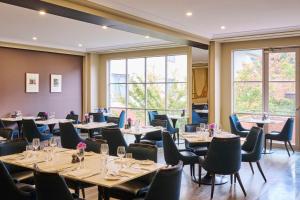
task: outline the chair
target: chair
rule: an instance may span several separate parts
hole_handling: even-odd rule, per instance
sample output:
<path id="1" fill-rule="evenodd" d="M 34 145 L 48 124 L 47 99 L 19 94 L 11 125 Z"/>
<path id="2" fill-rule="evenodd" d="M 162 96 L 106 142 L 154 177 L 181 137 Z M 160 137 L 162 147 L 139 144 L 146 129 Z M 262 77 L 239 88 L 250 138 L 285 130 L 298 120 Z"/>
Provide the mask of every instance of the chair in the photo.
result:
<path id="1" fill-rule="evenodd" d="M 1 119 L 0 119 L 0 136 L 4 137 L 8 139 L 12 139 L 19 138 L 19 132 L 18 130 L 10 129 L 12 128 L 7 128 Z M 2 133 L 4 136 L 1 135 Z M 10 135 L 7 135 L 8 134 Z M 8 137 L 5 137 L 6 136 Z"/>
<path id="2" fill-rule="evenodd" d="M 180 160 L 183 161 L 183 165 L 190 165 L 190 174 L 192 178 L 195 178 L 195 163 L 196 165 L 199 161 L 198 156 L 192 152 L 187 150 L 181 150 L 179 151 L 176 146 L 176 145 L 168 132 L 164 132 L 162 133 L 163 139 L 163 147 L 165 160 L 168 165 L 176 165 Z"/>
<path id="3" fill-rule="evenodd" d="M 79 119 L 79 115 L 75 114 L 75 112 L 74 111 L 70 111 L 70 112 L 66 117 L 66 119 L 74 120 L 73 123 L 74 124 L 79 124 L 80 123 Z"/>
<path id="4" fill-rule="evenodd" d="M 215 181 L 215 174 L 226 175 L 233 175 L 237 178 L 240 185 L 245 196 L 247 195 L 241 181 L 240 177 L 239 172 L 241 165 L 241 152 L 240 137 L 226 138 L 220 138 L 214 137 L 210 143 L 207 155 L 205 159 L 199 158 L 200 167 L 199 168 L 199 173 L 200 175 L 202 166 L 206 171 L 212 175 L 211 199 L 213 198 Z M 199 178 L 199 187 L 201 184 L 201 178 Z"/>
<path id="5" fill-rule="evenodd" d="M 33 138 L 39 138 L 41 142 L 42 141 L 48 140 L 53 136 L 52 134 L 48 134 L 42 133 L 38 130 L 38 128 L 35 123 L 34 120 L 30 119 L 24 119 L 22 120 L 23 128 L 22 126 L 23 134 L 29 142 L 32 142 Z"/>
<path id="6" fill-rule="evenodd" d="M 155 174 L 152 173 L 134 180 L 126 182 L 122 184 L 116 186 L 110 189 L 109 190 L 110 197 L 111 197 L 124 200 L 131 199 L 143 196 L 145 195 L 149 188 L 149 186 Z M 127 153 L 132 153 L 133 158 L 139 160 L 153 160 L 151 161 L 157 162 L 157 149 L 155 146 L 147 144 L 136 143 L 134 144 L 130 144 L 127 150 Z"/>
<path id="7" fill-rule="evenodd" d="M 241 123 L 240 123 L 236 114 L 233 114 L 229 116 L 231 131 L 232 133 L 241 137 L 246 137 L 248 135 L 249 131 L 249 130 L 242 127 Z"/>
<path id="8" fill-rule="evenodd" d="M 78 196 L 74 194 L 71 193 L 63 177 L 56 173 L 51 173 L 41 172 L 35 171 L 34 176 L 36 188 L 37 199 L 40 200 L 79 200 Z"/>
<path id="9" fill-rule="evenodd" d="M 148 192 L 143 200 L 179 200 L 180 198 L 181 180 L 183 165 L 182 161 L 179 161 L 178 164 L 172 167 L 160 169 L 157 173 L 151 184 Z"/>
<path id="10" fill-rule="evenodd" d="M 124 110 L 120 113 L 119 117 L 107 117 L 107 123 L 113 123 L 118 124 L 119 129 L 120 128 L 123 128 L 125 123 L 125 112 Z"/>
<path id="11" fill-rule="evenodd" d="M 124 146 L 126 150 L 128 146 L 119 128 L 103 128 L 102 131 L 103 138 L 107 141 L 109 148 L 109 155 L 113 156 L 117 156 L 117 150 L 118 146 Z"/>
<path id="12" fill-rule="evenodd" d="M 201 117 L 198 113 L 193 110 L 192 113 L 192 123 L 194 124 L 207 123 L 208 122 L 207 118 Z"/>
<path id="13" fill-rule="evenodd" d="M 179 130 L 178 128 L 174 128 L 171 123 L 167 115 L 155 115 L 155 119 L 164 120 L 168 121 L 167 122 L 167 131 L 171 134 L 173 135 L 173 139 L 176 140 L 176 135 L 174 134 L 177 134 L 177 139 L 178 141 L 177 142 L 179 146 Z"/>
<path id="14" fill-rule="evenodd" d="M 0 161 L 0 187 L 1 199 L 4 198 L 2 199 L 22 200 L 35 200 L 35 192 L 34 188 L 29 185 L 16 183 L 10 175 L 7 169 L 3 163 L 4 162 Z"/>
<path id="15" fill-rule="evenodd" d="M 21 153 L 26 150 L 26 145 L 28 145 L 28 142 L 24 139 L 17 139 L 3 143 L 0 143 L 0 156 L 4 156 L 19 153 Z M 24 168 L 13 165 L 7 164 L 5 164 L 6 167 L 13 179 L 18 181 L 19 182 L 31 182 L 33 175 L 32 171 Z"/>
<path id="16" fill-rule="evenodd" d="M 256 162 L 256 163 L 261 174 L 265 181 L 266 182 L 267 182 L 266 178 L 263 172 L 260 164 L 259 161 L 261 158 L 261 154 L 263 147 L 263 131 L 261 128 L 257 127 L 252 127 L 249 133 L 246 138 L 246 140 L 242 146 L 242 162 L 248 162 L 252 171 L 253 175 L 254 174 L 253 165 L 252 167 L 252 162 Z"/>
<path id="17" fill-rule="evenodd" d="M 95 113 L 89 113 L 89 116 L 93 116 L 93 121 L 96 122 L 105 122 L 105 118 L 104 117 L 103 112 L 99 112 Z"/>
<path id="18" fill-rule="evenodd" d="M 294 154 L 294 150 L 290 142 L 292 139 L 293 131 L 294 119 L 292 118 L 288 118 L 281 132 L 272 131 L 271 133 L 265 134 L 265 149 L 266 147 L 266 143 L 269 138 L 270 142 L 270 149 L 272 149 L 272 142 L 273 140 L 278 141 L 283 141 L 285 145 L 286 151 L 287 149 L 288 156 L 290 156 L 289 150 L 287 144 L 288 143 Z"/>
<path id="19" fill-rule="evenodd" d="M 158 147 L 162 147 L 162 137 L 161 130 L 157 130 L 159 131 L 150 132 L 146 134 L 145 135 L 141 140 L 140 142 L 142 143 L 154 145 Z M 152 126 L 157 127 L 162 127 L 166 128 L 167 126 L 167 121 L 165 120 L 153 119 L 151 123 Z"/>
<path id="20" fill-rule="evenodd" d="M 5 126 L 2 120 L 0 118 L 0 128 L 5 128 Z"/>
<path id="21" fill-rule="evenodd" d="M 196 155 L 201 156 L 205 156 L 207 154 L 207 150 L 208 144 L 206 143 L 190 143 L 186 141 L 185 142 L 185 148 L 195 153 Z M 185 127 L 185 132 L 194 133 L 196 132 L 197 127 L 201 126 L 198 124 L 186 124 Z"/>
<path id="22" fill-rule="evenodd" d="M 148 111 L 149 122 L 150 126 L 152 122 L 155 118 L 155 115 L 158 115 L 158 112 L 156 111 Z"/>
<path id="23" fill-rule="evenodd" d="M 38 117 L 40 118 L 36 120 L 48 120 L 48 113 L 46 112 L 39 112 L 37 115 L 37 117 Z M 45 125 L 37 125 L 39 132 L 44 133 L 48 132 L 49 130 L 49 126 Z"/>

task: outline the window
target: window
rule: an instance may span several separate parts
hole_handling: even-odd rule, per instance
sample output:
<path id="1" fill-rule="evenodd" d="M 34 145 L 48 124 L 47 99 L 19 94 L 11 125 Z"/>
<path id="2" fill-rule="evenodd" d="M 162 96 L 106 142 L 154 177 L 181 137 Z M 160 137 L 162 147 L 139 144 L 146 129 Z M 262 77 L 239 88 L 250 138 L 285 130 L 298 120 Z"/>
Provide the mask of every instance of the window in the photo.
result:
<path id="1" fill-rule="evenodd" d="M 147 110 L 157 110 L 162 113 L 168 113 L 177 114 L 181 113 L 183 109 L 187 110 L 187 55 L 171 55 L 169 56 L 148 57 L 138 58 L 134 58 L 114 60 L 109 60 L 109 75 L 108 104 L 113 113 L 119 113 L 121 109 L 126 110 L 127 116 L 134 120 L 140 120 L 143 124 L 147 124 Z"/>

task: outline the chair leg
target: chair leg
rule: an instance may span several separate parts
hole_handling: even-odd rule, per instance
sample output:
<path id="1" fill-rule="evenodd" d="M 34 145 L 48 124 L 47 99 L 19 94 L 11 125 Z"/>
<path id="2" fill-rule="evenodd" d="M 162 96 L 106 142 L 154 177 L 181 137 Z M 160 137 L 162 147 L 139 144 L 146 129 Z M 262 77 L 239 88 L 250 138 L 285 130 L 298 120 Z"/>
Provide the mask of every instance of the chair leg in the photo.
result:
<path id="1" fill-rule="evenodd" d="M 78 197 L 80 195 L 80 191 L 79 187 L 75 186 L 77 187 L 73 190 L 75 190 L 74 192 Z"/>
<path id="2" fill-rule="evenodd" d="M 177 142 L 179 146 L 179 132 L 177 132 Z"/>
<path id="3" fill-rule="evenodd" d="M 288 143 L 293 152 L 294 153 L 295 153 L 293 148 L 289 140 Z"/>
<path id="4" fill-rule="evenodd" d="M 272 140 L 270 140 L 270 150 L 272 150 Z"/>
<path id="5" fill-rule="evenodd" d="M 250 167 L 253 174 L 254 174 L 254 172 L 253 167 L 251 162 L 249 162 Z"/>
<path id="6" fill-rule="evenodd" d="M 260 172 L 263 177 L 264 181 L 267 182 L 266 178 L 263 172 L 260 164 L 258 160 L 256 163 L 258 168 Z"/>
<path id="7" fill-rule="evenodd" d="M 236 183 L 236 179 L 237 179 L 236 175 L 234 173 L 234 183 Z"/>
<path id="8" fill-rule="evenodd" d="M 264 142 L 264 152 L 266 152 L 267 144 L 267 139 L 265 137 Z"/>
<path id="9" fill-rule="evenodd" d="M 290 157 L 290 154 L 287 146 L 287 142 L 284 142 L 285 146 L 286 149 L 289 157 Z"/>
<path id="10" fill-rule="evenodd" d="M 82 196 L 84 200 L 85 198 L 85 189 L 83 188 L 81 188 Z"/>
<path id="11" fill-rule="evenodd" d="M 230 182 L 232 186 L 233 183 L 233 175 L 231 173 L 230 178 Z"/>
<path id="12" fill-rule="evenodd" d="M 213 199 L 214 192 L 215 180 L 215 174 L 212 174 L 212 182 L 211 195 L 211 199 Z"/>
<path id="13" fill-rule="evenodd" d="M 190 174 L 192 178 L 193 176 L 193 165 L 191 163 L 190 168 Z"/>
<path id="14" fill-rule="evenodd" d="M 244 196 L 247 196 L 246 192 L 242 183 L 239 173 L 238 172 L 234 175 L 236 176 L 240 186 L 244 194 Z"/>

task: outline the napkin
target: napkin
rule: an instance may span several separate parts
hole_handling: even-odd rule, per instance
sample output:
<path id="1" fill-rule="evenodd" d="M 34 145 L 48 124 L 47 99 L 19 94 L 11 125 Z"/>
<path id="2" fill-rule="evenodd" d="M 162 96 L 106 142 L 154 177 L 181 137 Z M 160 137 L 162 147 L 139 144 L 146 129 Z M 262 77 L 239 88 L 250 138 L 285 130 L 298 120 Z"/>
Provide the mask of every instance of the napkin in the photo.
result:
<path id="1" fill-rule="evenodd" d="M 123 173 L 131 175 L 134 175 L 139 174 L 145 172 L 140 169 L 136 168 L 124 168 L 122 169 L 118 172 Z"/>
<path id="2" fill-rule="evenodd" d="M 95 175 L 100 174 L 97 172 L 93 171 L 89 169 L 77 169 L 79 170 L 72 171 L 67 173 L 67 175 L 79 178 L 85 178 Z"/>

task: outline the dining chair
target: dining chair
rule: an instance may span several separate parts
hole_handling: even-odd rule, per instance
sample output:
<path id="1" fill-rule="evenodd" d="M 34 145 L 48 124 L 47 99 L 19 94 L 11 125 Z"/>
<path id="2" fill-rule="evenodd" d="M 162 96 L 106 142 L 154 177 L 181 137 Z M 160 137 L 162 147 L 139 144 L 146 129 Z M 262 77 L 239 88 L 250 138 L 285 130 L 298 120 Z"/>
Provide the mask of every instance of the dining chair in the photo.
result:
<path id="1" fill-rule="evenodd" d="M 79 115 L 75 114 L 75 112 L 74 111 L 70 111 L 70 112 L 66 117 L 66 119 L 69 119 L 74 121 L 71 123 L 75 124 L 79 124 L 80 123 L 79 119 Z"/>
<path id="2" fill-rule="evenodd" d="M 40 200 L 80 200 L 80 199 L 77 194 L 72 194 L 69 189 L 64 178 L 59 175 L 60 174 L 54 173 L 50 173 L 44 172 L 36 171 L 35 170 L 34 175 L 36 190 L 37 199 Z"/>
<path id="3" fill-rule="evenodd" d="M 262 170 L 259 160 L 261 159 L 261 155 L 263 148 L 263 131 L 261 128 L 257 127 L 252 127 L 250 130 L 249 134 L 247 135 L 246 139 L 241 148 L 242 148 L 242 162 L 248 162 L 250 166 L 252 172 L 254 175 L 253 165 L 252 167 L 252 162 L 256 162 L 258 168 L 261 174 L 265 181 L 266 182 L 267 182 L 266 178 Z"/>
<path id="4" fill-rule="evenodd" d="M 206 156 L 208 150 L 207 146 L 210 144 L 201 142 L 199 143 L 189 143 L 186 139 L 185 142 L 185 148 L 191 151 L 197 155 L 200 156 Z M 185 127 L 185 132 L 190 133 L 196 133 L 197 126 L 198 127 L 200 127 L 200 124 L 186 124 Z"/>
<path id="5" fill-rule="evenodd" d="M 142 177 L 120 184 L 110 189 L 109 188 L 109 193 L 110 197 L 111 197 L 124 200 L 130 200 L 134 198 L 141 197 L 145 195 L 149 188 L 150 183 L 152 182 L 153 178 L 155 175 L 155 173 L 151 173 Z M 128 146 L 126 153 L 132 153 L 132 157 L 137 160 L 153 160 L 151 161 L 157 162 L 157 147 L 153 146 L 153 145 L 137 143 L 133 143 Z"/>
<path id="6" fill-rule="evenodd" d="M 195 154 L 192 152 L 188 150 L 178 150 L 178 149 L 169 132 L 164 132 L 162 133 L 163 139 L 163 146 L 164 156 L 166 164 L 171 165 L 176 165 L 180 160 L 183 161 L 183 165 L 190 165 L 190 174 L 192 179 L 195 178 L 195 164 L 198 164 L 199 162 L 199 157 Z"/>
<path id="7" fill-rule="evenodd" d="M 0 136 L 7 139 L 8 140 L 13 140 L 13 130 L 9 128 L 0 128 Z"/>
<path id="8" fill-rule="evenodd" d="M 175 141 L 177 137 L 177 141 L 177 142 L 179 146 L 179 129 L 174 127 L 173 126 L 170 121 L 169 117 L 168 116 L 164 114 L 165 115 L 157 115 L 153 116 L 156 117 L 153 119 L 166 120 L 167 122 L 167 130 L 172 136 L 173 134 L 173 138 Z M 177 133 L 177 136 L 176 135 Z"/>
<path id="9" fill-rule="evenodd" d="M 37 118 L 38 117 L 40 118 L 36 120 L 48 120 L 48 113 L 43 111 L 44 112 L 40 112 L 37 114 Z M 38 129 L 41 133 L 45 133 L 49 131 L 49 126 L 45 125 L 37 125 Z"/>
<path id="10" fill-rule="evenodd" d="M 35 192 L 35 188 L 30 185 L 18 183 L 16 183 L 9 173 L 5 165 L 4 165 L 2 161 L 0 161 L 0 189 L 1 199 L 21 200 L 34 200 L 36 199 Z"/>
<path id="11" fill-rule="evenodd" d="M 5 126 L 2 120 L 0 118 L 0 128 L 5 128 Z"/>
<path id="12" fill-rule="evenodd" d="M 141 139 L 140 143 L 148 144 L 157 146 L 158 147 L 162 147 L 162 132 L 161 130 L 157 130 L 157 131 L 150 132 L 146 134 Z M 166 128 L 167 126 L 167 121 L 165 120 L 153 119 L 151 123 L 151 126 L 158 127 Z"/>
<path id="13" fill-rule="evenodd" d="M 5 135 L 10 132 L 9 130 L 11 130 L 11 132 L 10 135 L 6 135 L 11 139 L 19 138 L 19 131 L 17 130 L 15 130 L 11 128 L 5 126 L 4 122 L 0 119 L 0 131 L 2 128 L 3 132 L 1 133 Z M 6 137 L 5 137 L 5 138 L 9 139 Z"/>
<path id="14" fill-rule="evenodd" d="M 123 128 L 125 123 L 125 112 L 124 110 L 120 113 L 119 117 L 114 117 L 108 116 L 107 119 L 107 123 L 113 123 L 117 124 L 119 128 Z"/>
<path id="15" fill-rule="evenodd" d="M 149 124 L 151 125 L 152 121 L 155 119 L 155 115 L 158 115 L 158 112 L 154 110 L 155 111 L 148 111 Z"/>
<path id="16" fill-rule="evenodd" d="M 33 138 L 39 138 L 41 142 L 42 141 L 49 140 L 53 135 L 49 133 L 41 133 L 38 128 L 34 121 L 35 120 L 29 119 L 23 119 L 22 122 L 23 126 L 22 127 L 23 134 L 28 141 L 31 142 L 32 142 Z"/>
<path id="17" fill-rule="evenodd" d="M 146 195 L 145 198 L 138 198 L 141 200 L 179 200 L 180 198 L 181 185 L 181 181 L 183 166 L 183 162 L 179 160 L 178 164 L 175 165 L 171 167 L 163 168 L 158 171 L 151 184 L 150 185 L 149 190 Z"/>
<path id="18" fill-rule="evenodd" d="M 207 118 L 203 117 L 201 117 L 201 115 L 193 110 L 192 113 L 192 123 L 194 124 L 207 123 L 208 122 Z"/>
<path id="19" fill-rule="evenodd" d="M 105 122 L 106 121 L 104 117 L 103 112 L 98 112 L 94 113 L 89 113 L 89 116 L 93 116 L 93 121 L 96 122 Z"/>
<path id="20" fill-rule="evenodd" d="M 239 121 L 239 120 L 236 114 L 233 114 L 229 116 L 229 118 L 231 130 L 232 133 L 241 137 L 246 137 L 248 134 L 250 130 L 244 128 Z"/>
<path id="21" fill-rule="evenodd" d="M 281 141 L 284 142 L 285 146 L 287 152 L 289 157 L 290 157 L 290 153 L 287 144 L 288 143 L 294 154 L 294 150 L 292 146 L 290 141 L 292 140 L 293 133 L 294 119 L 292 118 L 288 118 L 284 126 L 280 132 L 274 131 L 273 131 L 270 133 L 265 134 L 265 139 L 264 144 L 265 142 L 265 147 L 266 149 L 267 141 L 268 140 L 270 140 L 270 148 L 272 151 L 272 142 L 273 140 L 277 141 Z"/>
<path id="22" fill-rule="evenodd" d="M 239 172 L 241 165 L 241 149 L 240 138 L 238 135 L 237 137 L 227 138 L 222 138 L 214 137 L 211 142 L 209 146 L 208 152 L 206 158 L 204 159 L 200 157 L 199 160 L 199 174 L 201 174 L 202 167 L 209 173 L 211 174 L 212 178 L 211 199 L 213 198 L 215 182 L 215 178 L 216 174 L 223 175 L 230 175 L 230 176 L 234 175 L 237 179 L 240 185 L 245 196 L 246 196 L 246 192 L 244 188 L 240 177 Z M 201 178 L 199 178 L 199 188 L 201 184 Z"/>
<path id="23" fill-rule="evenodd" d="M 26 149 L 26 145 L 28 145 L 28 142 L 25 140 L 27 139 L 19 138 L 21 139 L 17 139 L 10 141 L 8 141 L 4 143 L 0 143 L 0 156 L 4 156 L 14 154 L 21 153 L 25 151 Z M 7 164 L 5 164 L 6 167 L 13 179 L 18 181 L 19 182 L 25 182 L 29 183 L 32 182 L 33 174 L 31 170 L 28 170 L 24 168 L 13 165 Z"/>
<path id="24" fill-rule="evenodd" d="M 118 146 L 124 146 L 126 150 L 128 146 L 120 129 L 118 128 L 103 128 L 102 131 L 103 138 L 106 140 L 109 147 L 109 155 L 113 156 L 117 156 L 117 150 Z"/>

